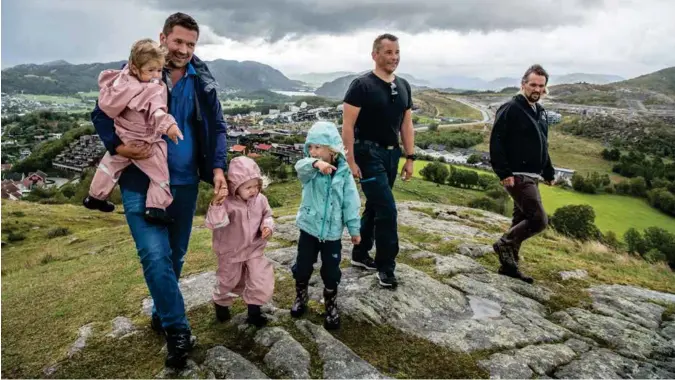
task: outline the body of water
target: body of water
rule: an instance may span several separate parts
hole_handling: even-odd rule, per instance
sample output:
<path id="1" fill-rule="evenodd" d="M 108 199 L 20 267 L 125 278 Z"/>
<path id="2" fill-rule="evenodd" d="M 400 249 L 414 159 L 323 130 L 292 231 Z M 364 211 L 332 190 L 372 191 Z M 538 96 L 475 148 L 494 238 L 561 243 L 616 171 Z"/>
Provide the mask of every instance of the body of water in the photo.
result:
<path id="1" fill-rule="evenodd" d="M 288 96 L 316 96 L 316 94 L 312 92 L 292 91 L 291 91 L 272 90 L 272 92 Z"/>

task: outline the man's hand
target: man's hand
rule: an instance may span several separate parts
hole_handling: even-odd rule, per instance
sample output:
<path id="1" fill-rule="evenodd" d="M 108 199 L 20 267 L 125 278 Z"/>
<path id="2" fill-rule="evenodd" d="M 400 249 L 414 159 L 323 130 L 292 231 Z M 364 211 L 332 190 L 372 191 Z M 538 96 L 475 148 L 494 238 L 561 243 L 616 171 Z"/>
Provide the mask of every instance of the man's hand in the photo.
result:
<path id="1" fill-rule="evenodd" d="M 267 239 L 272 236 L 272 230 L 268 227 L 263 227 L 261 230 L 262 234 L 262 238 L 266 240 Z"/>
<path id="2" fill-rule="evenodd" d="M 556 184 L 556 180 L 554 179 L 554 180 L 549 181 L 545 181 L 543 182 L 549 186 L 554 186 Z"/>
<path id="3" fill-rule="evenodd" d="M 351 242 L 355 245 L 359 245 L 361 241 L 361 236 L 352 236 L 351 238 Z"/>
<path id="4" fill-rule="evenodd" d="M 404 164 L 401 173 L 401 177 L 403 181 L 408 181 L 412 178 L 413 172 L 413 160 L 407 159 Z"/>
<path id="5" fill-rule="evenodd" d="M 336 168 L 336 167 L 324 161 L 320 160 L 319 160 L 314 163 L 314 167 L 318 169 L 321 173 L 328 175 L 332 173 Z"/>
<path id="6" fill-rule="evenodd" d="M 116 149 L 117 154 L 123 157 L 130 159 L 137 160 L 141 160 L 149 158 L 152 154 L 152 145 L 142 141 L 134 141 L 127 144 L 123 144 L 119 145 Z"/>
<path id="7" fill-rule="evenodd" d="M 180 130 L 176 124 L 174 124 L 168 129 L 167 133 L 168 137 L 176 144 L 178 144 L 178 140 L 183 140 L 184 138 Z"/>
<path id="8" fill-rule="evenodd" d="M 510 176 L 499 182 L 504 186 L 507 187 L 513 187 L 515 183 L 514 178 L 513 176 Z"/>
<path id="9" fill-rule="evenodd" d="M 356 178 L 362 178 L 361 172 L 360 169 L 356 163 L 355 160 L 350 160 L 352 161 L 348 161 L 349 166 L 353 176 Z"/>
<path id="10" fill-rule="evenodd" d="M 226 180 L 223 169 L 219 168 L 213 169 L 214 176 L 213 180 L 214 184 L 214 198 L 215 196 L 214 202 L 217 200 L 222 201 L 227 197 L 228 193 L 227 181 Z"/>

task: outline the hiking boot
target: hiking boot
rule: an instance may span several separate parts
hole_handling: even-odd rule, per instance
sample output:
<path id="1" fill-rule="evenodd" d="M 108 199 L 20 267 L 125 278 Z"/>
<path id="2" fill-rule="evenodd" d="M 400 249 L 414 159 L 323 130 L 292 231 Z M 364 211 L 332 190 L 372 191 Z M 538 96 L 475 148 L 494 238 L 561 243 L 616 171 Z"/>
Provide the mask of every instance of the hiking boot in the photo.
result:
<path id="1" fill-rule="evenodd" d="M 327 330 L 332 330 L 339 329 L 340 325 L 340 318 L 337 305 L 337 289 L 333 290 L 329 290 L 324 288 L 323 294 L 326 314 L 325 312 L 324 328 Z"/>
<path id="2" fill-rule="evenodd" d="M 377 276 L 378 280 L 380 286 L 384 288 L 390 288 L 392 289 L 397 287 L 398 286 L 398 282 L 393 272 L 378 272 Z"/>
<path id="3" fill-rule="evenodd" d="M 373 271 L 377 269 L 375 262 L 370 256 L 366 255 L 366 256 L 360 259 L 358 259 L 352 258 L 351 263 L 354 266 L 360 267 L 365 269 L 368 270 L 373 270 Z"/>
<path id="4" fill-rule="evenodd" d="M 530 284 L 534 282 L 533 278 L 525 275 L 518 269 L 518 261 L 516 261 L 514 253 L 515 250 L 511 246 L 500 239 L 501 240 L 493 244 L 493 248 L 498 255 L 501 266 L 498 271 L 499 274 L 518 279 Z"/>
<path id="5" fill-rule="evenodd" d="M 229 307 L 225 306 L 222 306 L 218 304 L 214 303 L 215 312 L 216 318 L 221 323 L 226 321 L 230 319 L 231 317 Z"/>
<path id="6" fill-rule="evenodd" d="M 160 334 L 165 334 L 165 331 L 162 325 L 161 320 L 158 314 L 154 313 L 153 312 L 151 319 L 151 329 L 157 333 Z"/>
<path id="7" fill-rule="evenodd" d="M 308 290 L 308 285 L 301 283 L 296 283 L 296 298 L 291 308 L 290 312 L 292 317 L 297 318 L 301 316 L 306 312 L 307 308 L 307 303 L 309 299 Z"/>
<path id="8" fill-rule="evenodd" d="M 84 207 L 94 210 L 98 210 L 104 212 L 111 212 L 115 210 L 115 205 L 109 201 L 105 200 L 101 200 L 94 198 L 88 195 L 83 201 Z"/>
<path id="9" fill-rule="evenodd" d="M 503 275 L 517 279 L 521 280 L 529 284 L 533 284 L 534 283 L 534 279 L 533 278 L 526 275 L 521 272 L 517 266 L 515 269 L 508 269 L 502 266 L 498 270 L 498 274 Z"/>
<path id="10" fill-rule="evenodd" d="M 268 319 L 262 314 L 261 307 L 260 305 L 248 305 L 248 316 L 246 322 L 259 328 L 263 327 L 268 323 Z"/>
<path id="11" fill-rule="evenodd" d="M 165 362 L 165 366 L 173 369 L 180 370 L 185 367 L 189 352 L 193 349 L 196 339 L 196 338 L 191 335 L 191 331 L 187 328 L 179 329 L 170 329 L 166 329 L 167 355 Z"/>
<path id="12" fill-rule="evenodd" d="M 157 208 L 151 208 L 149 207 L 145 209 L 144 218 L 148 223 L 162 225 L 171 225 L 174 221 L 168 214 L 166 210 L 161 209 Z"/>

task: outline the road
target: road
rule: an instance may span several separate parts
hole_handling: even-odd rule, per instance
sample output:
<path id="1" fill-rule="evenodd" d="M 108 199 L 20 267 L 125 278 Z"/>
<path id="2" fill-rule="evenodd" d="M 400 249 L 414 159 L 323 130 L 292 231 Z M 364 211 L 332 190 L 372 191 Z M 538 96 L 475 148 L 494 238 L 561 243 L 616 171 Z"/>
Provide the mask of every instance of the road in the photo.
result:
<path id="1" fill-rule="evenodd" d="M 445 128 L 457 128 L 472 127 L 478 125 L 484 125 L 492 120 L 492 115 L 481 105 L 476 104 L 470 102 L 465 99 L 456 97 L 451 97 L 451 99 L 459 102 L 465 105 L 480 111 L 483 118 L 481 121 L 476 121 L 465 123 L 451 124 L 447 124 L 439 125 L 438 129 Z M 421 131 L 419 132 L 427 131 L 429 127 L 416 127 L 414 131 Z"/>

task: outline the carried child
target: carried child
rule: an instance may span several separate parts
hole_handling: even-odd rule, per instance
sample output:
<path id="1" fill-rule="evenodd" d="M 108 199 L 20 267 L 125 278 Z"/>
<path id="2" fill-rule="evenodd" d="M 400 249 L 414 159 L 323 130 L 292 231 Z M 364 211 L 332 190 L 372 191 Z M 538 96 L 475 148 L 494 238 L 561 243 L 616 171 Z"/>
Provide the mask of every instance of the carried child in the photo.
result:
<path id="1" fill-rule="evenodd" d="M 262 174 L 255 161 L 247 157 L 235 157 L 229 165 L 228 176 L 228 189 L 224 189 L 224 194 L 216 194 L 208 210 L 205 223 L 208 228 L 213 230 L 212 247 L 218 259 L 217 282 L 213 295 L 214 306 L 217 319 L 222 322 L 231 318 L 229 308 L 235 299 L 229 293 L 240 295 L 248 306 L 248 323 L 261 327 L 267 323 L 267 318 L 261 313 L 261 306 L 270 301 L 273 294 L 275 277 L 272 264 L 264 255 L 264 249 L 274 230 L 274 223 L 270 206 L 266 197 L 260 193 L 262 186 Z"/>
<path id="2" fill-rule="evenodd" d="M 321 267 L 320 272 L 324 287 L 323 294 L 326 311 L 324 325 L 325 329 L 337 329 L 341 325 L 337 304 L 337 290 L 341 277 L 340 263 L 341 259 L 341 239 L 345 225 L 354 244 L 360 244 L 360 198 L 354 179 L 347 163 L 341 137 L 335 124 L 330 122 L 321 121 L 314 124 L 308 132 L 304 148 L 305 157 L 296 163 L 295 168 L 302 185 L 302 200 L 296 219 L 296 223 L 300 230 L 296 262 L 291 269 L 296 283 L 296 298 L 291 310 L 292 317 L 299 317 L 306 312 L 308 299 L 308 284 L 319 253 L 321 254 Z"/>
<path id="3" fill-rule="evenodd" d="M 168 113 L 166 85 L 161 81 L 165 60 L 165 49 L 151 39 L 143 39 L 135 43 L 132 47 L 128 65 L 121 70 L 104 70 L 98 78 L 100 90 L 98 104 L 101 110 L 114 120 L 115 132 L 123 143 L 133 145 L 142 142 L 151 145 L 151 156 L 145 159 L 136 160 L 106 153 L 99 165 L 91 184 L 89 194 L 83 201 L 85 207 L 106 212 L 112 212 L 115 206 L 107 200 L 124 169 L 133 163 L 149 177 L 150 183 L 147 194 L 145 216 L 150 223 L 167 224 L 172 222 L 166 211 L 173 199 L 170 191 L 166 141 L 161 136 L 166 135 L 175 143 L 183 139 L 175 119 Z"/>

